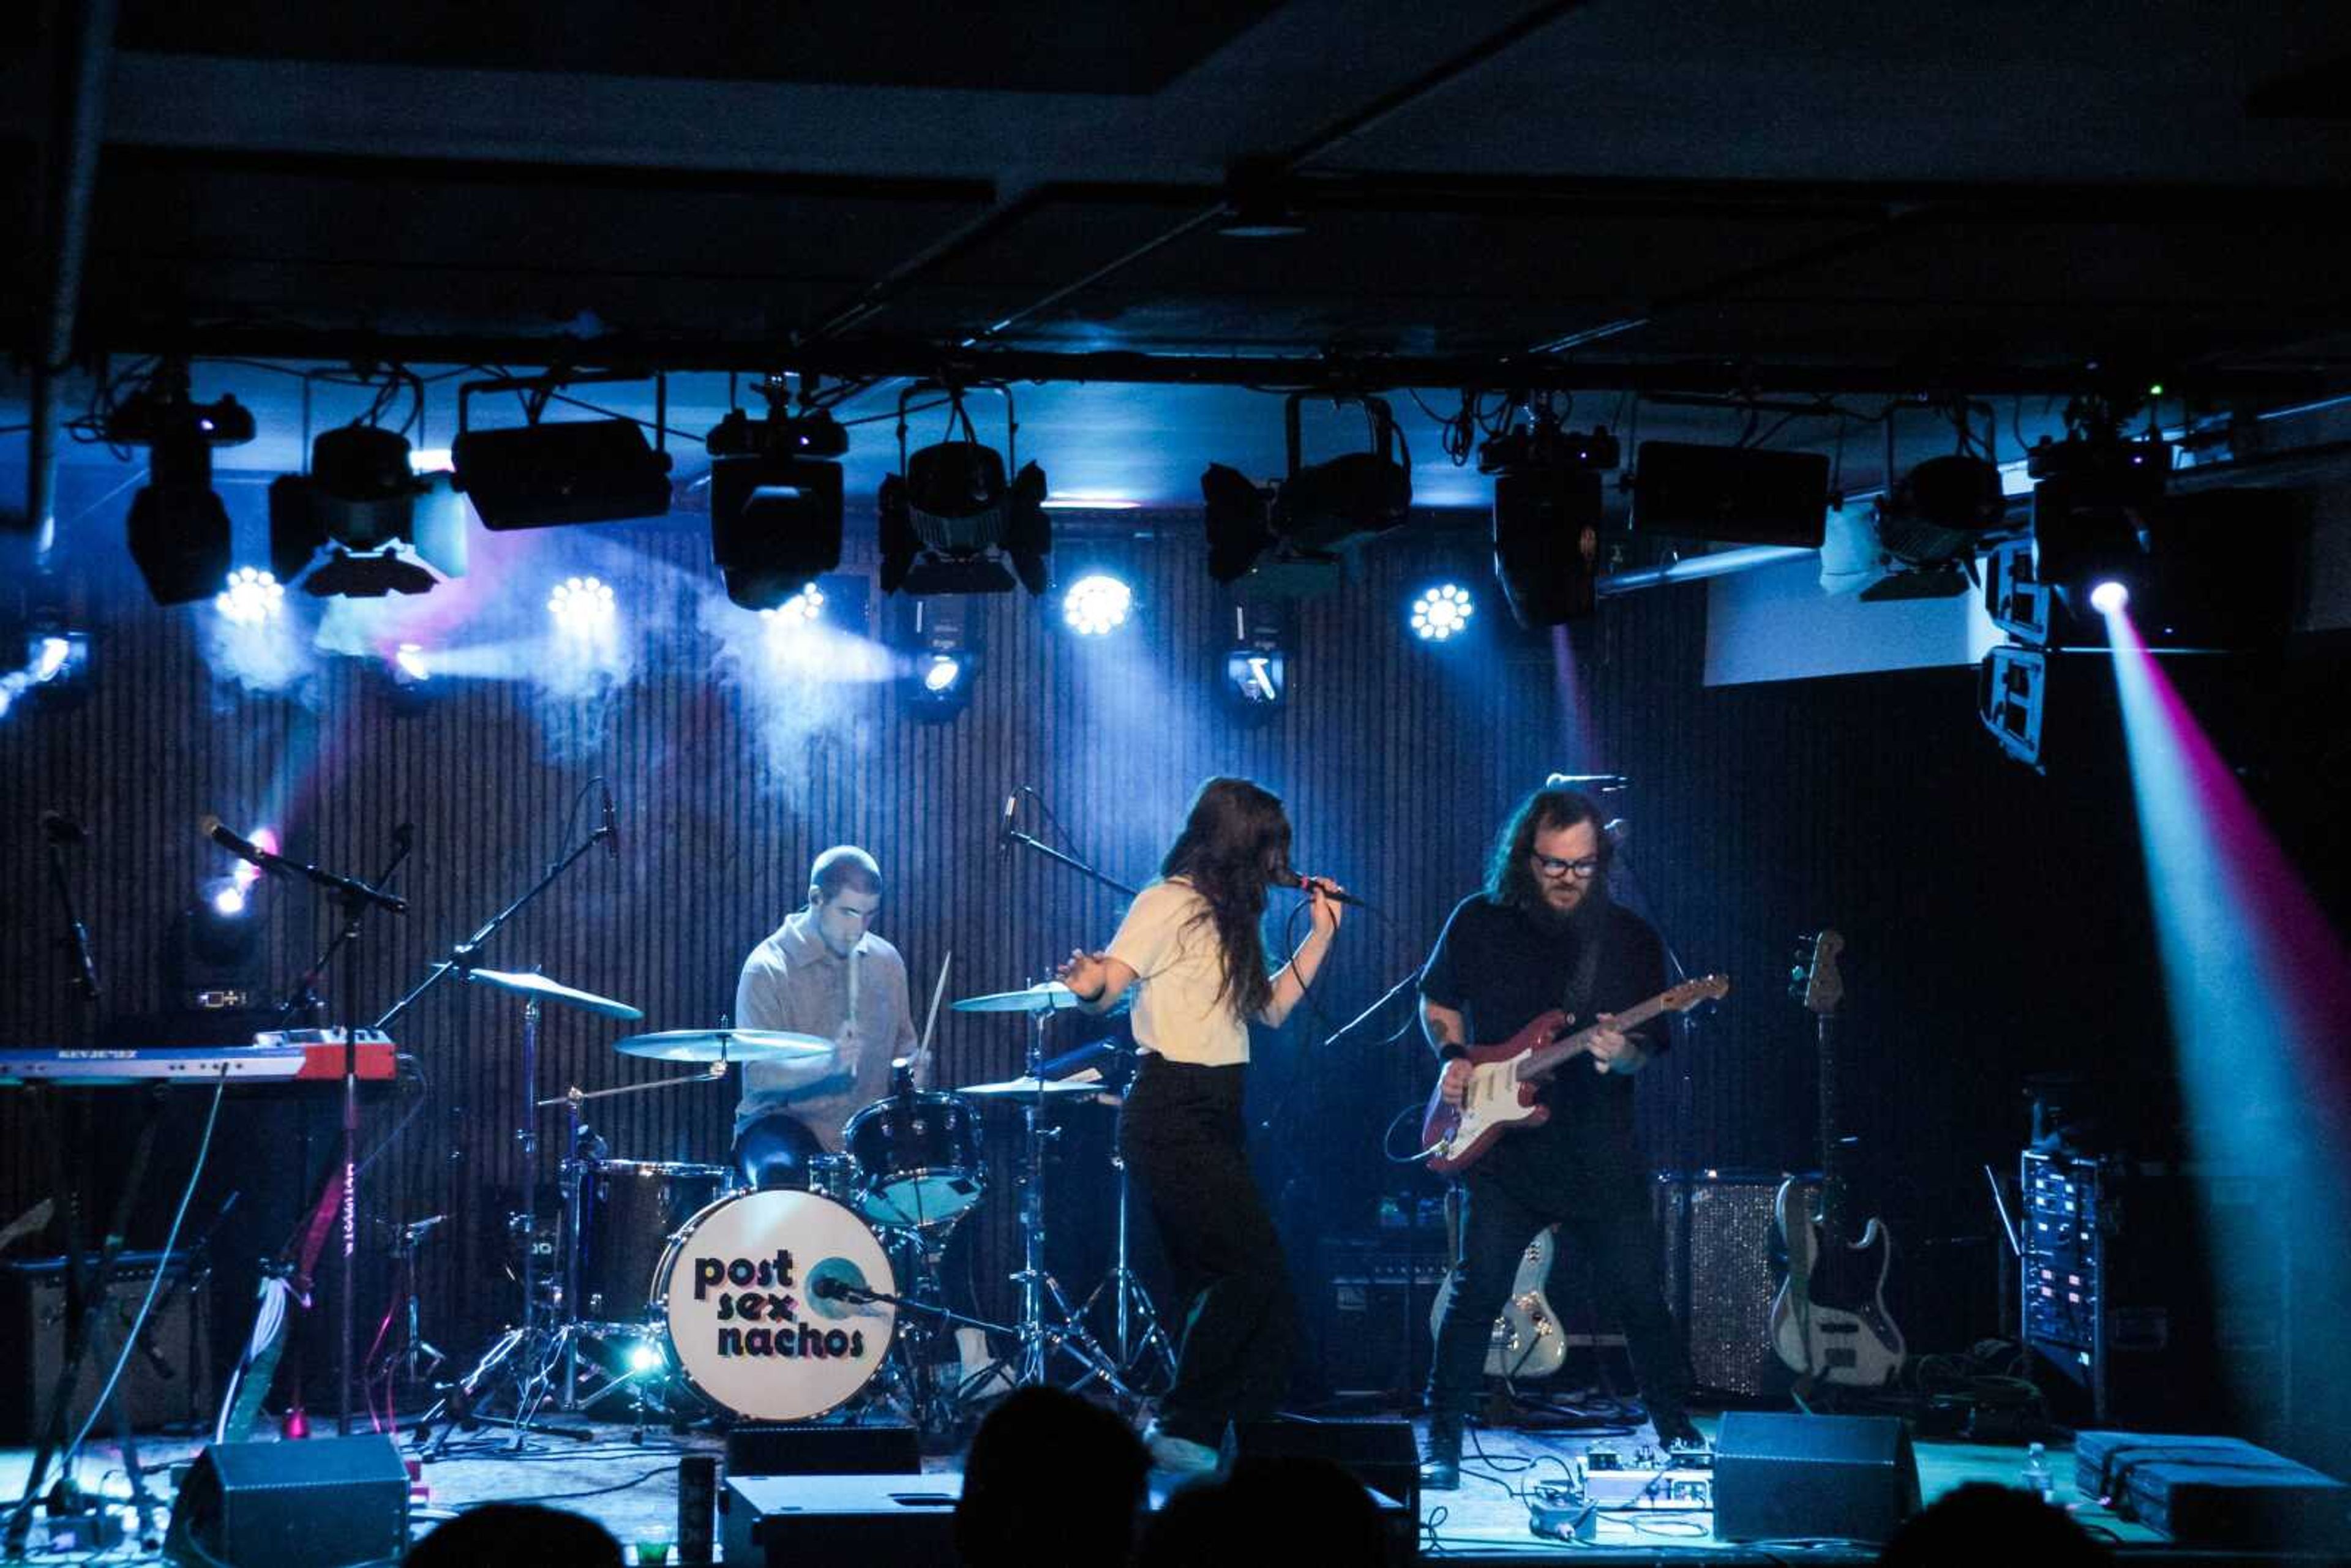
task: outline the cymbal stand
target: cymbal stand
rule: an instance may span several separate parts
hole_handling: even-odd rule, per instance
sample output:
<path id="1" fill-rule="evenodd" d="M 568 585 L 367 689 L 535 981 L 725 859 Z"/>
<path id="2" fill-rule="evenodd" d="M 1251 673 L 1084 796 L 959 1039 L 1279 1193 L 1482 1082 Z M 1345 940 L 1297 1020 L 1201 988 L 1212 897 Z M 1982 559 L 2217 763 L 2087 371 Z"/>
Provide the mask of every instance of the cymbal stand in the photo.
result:
<path id="1" fill-rule="evenodd" d="M 539 1167 L 536 1126 L 538 1032 L 541 1002 L 534 996 L 525 1002 L 521 1055 L 521 1115 L 514 1133 L 523 1161 L 523 1208 L 516 1219 L 523 1238 L 521 1316 L 419 1422 L 420 1432 L 436 1417 L 450 1414 L 459 1418 L 444 1430 L 434 1450 L 437 1457 L 458 1425 L 469 1422 L 509 1427 L 514 1434 L 509 1451 L 518 1451 L 531 1430 L 580 1437 L 589 1434 L 536 1423 L 536 1416 L 546 1401 L 557 1365 L 569 1347 L 570 1322 L 556 1326 L 548 1322 L 538 1263 Z M 511 1387 L 513 1414 L 509 1419 L 480 1416 L 477 1406 L 493 1375 Z M 567 1298 L 560 1309 L 568 1321 L 573 1303 Z"/>
<path id="2" fill-rule="evenodd" d="M 1145 1288 L 1130 1265 L 1130 1174 L 1113 1135 L 1111 1159 L 1116 1174 L 1117 1224 L 1113 1266 L 1077 1308 L 1076 1318 L 1090 1322 L 1098 1301 L 1108 1291 L 1113 1328 L 1110 1347 L 1122 1379 L 1139 1388 L 1151 1382 L 1155 1392 L 1172 1385 L 1176 1370 L 1176 1352 Z"/>
<path id="3" fill-rule="evenodd" d="M 1098 1380 L 1123 1401 L 1137 1398 L 1122 1378 L 1122 1368 L 1095 1339 L 1045 1264 L 1044 1162 L 1047 1145 L 1060 1137 L 1060 1129 L 1042 1126 L 1045 1097 L 1040 1082 L 1039 1091 L 1021 1099 L 1027 1161 L 1020 1180 L 1020 1225 L 1023 1241 L 1023 1267 L 1011 1277 L 1020 1289 L 1020 1311 L 1018 1322 L 1019 1350 L 1010 1373 L 1015 1385 L 1040 1385 L 1050 1382 L 1054 1354 L 1069 1356 L 1082 1370 L 1069 1388 L 1076 1390 Z M 1049 1002 L 1030 1011 L 1031 1026 L 1024 1071 L 1033 1081 L 1044 1058 L 1045 1031 L 1053 1009 Z"/>

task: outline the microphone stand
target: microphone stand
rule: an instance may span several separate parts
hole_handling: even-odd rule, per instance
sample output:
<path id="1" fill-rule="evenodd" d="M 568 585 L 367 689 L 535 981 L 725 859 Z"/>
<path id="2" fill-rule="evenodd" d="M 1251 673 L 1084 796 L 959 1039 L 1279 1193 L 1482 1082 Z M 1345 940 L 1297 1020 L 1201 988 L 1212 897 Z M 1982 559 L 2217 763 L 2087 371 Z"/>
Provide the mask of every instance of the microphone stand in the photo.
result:
<path id="1" fill-rule="evenodd" d="M 47 844 L 51 883 L 63 916 L 64 932 L 57 943 L 68 955 L 68 984 L 84 1004 L 94 1004 L 101 995 L 87 929 L 79 915 L 66 872 L 64 840 L 52 832 Z M 85 1021 L 90 1016 L 85 1009 Z"/>
<path id="2" fill-rule="evenodd" d="M 504 925 L 542 893 L 586 852 L 612 833 L 611 827 L 601 825 L 549 867 L 537 883 L 450 950 L 448 956 L 429 967 L 426 977 L 382 1014 L 371 1027 L 386 1031 L 392 1023 L 451 972 L 465 972 L 475 966 L 480 951 Z"/>
<path id="3" fill-rule="evenodd" d="M 1138 889 L 1108 875 L 1072 855 L 1047 844 L 1027 832 L 1019 830 L 1008 830 L 1003 836 L 1003 843 L 1008 846 L 1016 845 L 1030 850 L 1050 861 L 1076 872 L 1100 884 L 1131 898 L 1137 896 Z"/>
<path id="4" fill-rule="evenodd" d="M 326 1005 L 316 989 L 325 977 L 337 954 L 358 936 L 360 917 L 372 900 L 368 894 L 383 890 L 412 851 L 413 827 L 403 823 L 394 831 L 395 852 L 372 884 L 355 883 L 337 889 L 337 901 L 345 915 L 331 940 L 275 1009 L 281 1020 L 300 1013 L 308 1026 L 316 1028 Z"/>

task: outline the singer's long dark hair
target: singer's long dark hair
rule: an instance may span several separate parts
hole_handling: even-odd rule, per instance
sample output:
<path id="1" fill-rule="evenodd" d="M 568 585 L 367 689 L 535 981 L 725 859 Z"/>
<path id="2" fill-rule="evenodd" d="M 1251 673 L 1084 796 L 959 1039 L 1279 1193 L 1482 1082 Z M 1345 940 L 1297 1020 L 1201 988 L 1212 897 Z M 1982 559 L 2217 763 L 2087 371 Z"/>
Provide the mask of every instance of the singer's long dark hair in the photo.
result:
<path id="1" fill-rule="evenodd" d="M 1219 777 L 1204 781 L 1192 800 L 1184 828 L 1160 864 L 1161 877 L 1184 876 L 1207 904 L 1199 919 L 1214 926 L 1222 957 L 1223 979 L 1218 994 L 1244 1019 L 1254 1019 L 1270 1002 L 1271 989 L 1259 926 L 1272 874 L 1288 865 L 1291 831 L 1279 798 L 1247 779 Z"/>
<path id="2" fill-rule="evenodd" d="M 1543 832 L 1568 828 L 1588 821 L 1594 825 L 1604 878 L 1611 857 L 1611 846 L 1603 827 L 1604 821 L 1594 800 L 1580 791 L 1550 787 L 1533 791 L 1523 800 L 1499 831 L 1489 863 L 1485 894 L 1493 904 L 1531 910 L 1544 905 L 1531 863 L 1536 837 Z"/>

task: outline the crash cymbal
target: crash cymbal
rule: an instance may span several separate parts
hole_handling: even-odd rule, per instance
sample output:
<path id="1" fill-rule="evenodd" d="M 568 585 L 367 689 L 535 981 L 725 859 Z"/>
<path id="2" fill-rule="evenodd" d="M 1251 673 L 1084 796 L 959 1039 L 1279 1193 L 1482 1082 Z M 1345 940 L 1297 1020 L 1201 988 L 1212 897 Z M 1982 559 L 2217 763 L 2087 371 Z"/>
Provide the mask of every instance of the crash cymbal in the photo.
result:
<path id="1" fill-rule="evenodd" d="M 747 1029 L 739 1030 L 674 1030 L 631 1036 L 614 1043 L 616 1052 L 651 1060 L 688 1062 L 764 1061 L 800 1060 L 830 1054 L 834 1048 L 831 1041 L 812 1035 Z"/>
<path id="2" fill-rule="evenodd" d="M 467 981 L 546 1001 L 552 1001 L 603 1016 L 627 1020 L 643 1019 L 643 1010 L 626 1003 L 561 985 L 541 975 L 475 968 L 463 971 Z"/>
<path id="3" fill-rule="evenodd" d="M 1081 1005 L 1074 993 L 1064 983 L 1045 982 L 1018 990 L 976 996 L 959 999 L 951 1004 L 953 1010 L 970 1012 L 1014 1012 L 1029 1013 L 1074 1009 Z"/>
<path id="4" fill-rule="evenodd" d="M 1008 1081 L 960 1087 L 950 1092 L 959 1095 L 985 1098 L 1060 1098 L 1072 1096 L 1098 1097 L 1106 1093 L 1109 1086 L 1098 1078 L 1050 1080 L 1024 1077 Z"/>

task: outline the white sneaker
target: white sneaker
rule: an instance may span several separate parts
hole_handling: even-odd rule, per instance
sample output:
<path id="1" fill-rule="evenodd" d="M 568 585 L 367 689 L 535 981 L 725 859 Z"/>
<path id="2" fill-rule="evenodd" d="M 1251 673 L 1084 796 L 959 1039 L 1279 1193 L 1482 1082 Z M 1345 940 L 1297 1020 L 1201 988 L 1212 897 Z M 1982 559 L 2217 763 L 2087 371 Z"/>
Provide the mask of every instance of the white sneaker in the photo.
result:
<path id="1" fill-rule="evenodd" d="M 1197 1476 L 1213 1474 L 1220 1468 L 1221 1460 L 1217 1448 L 1165 1433 L 1155 1420 L 1147 1426 L 1143 1435 L 1143 1440 L 1155 1468 L 1180 1476 Z"/>

